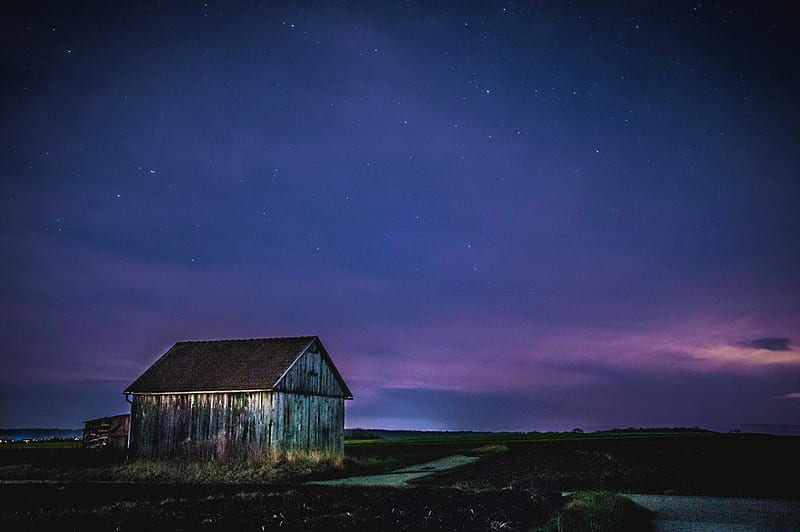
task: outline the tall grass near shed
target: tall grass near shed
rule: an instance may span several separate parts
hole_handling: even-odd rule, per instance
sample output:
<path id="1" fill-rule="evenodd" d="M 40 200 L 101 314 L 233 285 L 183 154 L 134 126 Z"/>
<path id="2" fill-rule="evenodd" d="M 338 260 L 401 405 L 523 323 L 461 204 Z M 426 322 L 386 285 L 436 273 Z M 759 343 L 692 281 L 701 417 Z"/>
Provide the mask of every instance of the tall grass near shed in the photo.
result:
<path id="1" fill-rule="evenodd" d="M 0 463 L 0 480 L 101 481 L 200 483 L 264 483 L 290 481 L 297 478 L 312 477 L 341 471 L 344 466 L 341 454 L 316 450 L 275 452 L 266 452 L 244 459 L 225 462 L 219 462 L 208 459 L 199 460 L 169 460 L 139 459 L 123 462 L 121 458 L 107 457 L 103 454 L 81 449 L 66 449 L 75 453 L 64 453 L 48 454 L 45 450 L 41 456 L 26 454 L 8 464 Z"/>
<path id="2" fill-rule="evenodd" d="M 343 469 L 343 460 L 341 455 L 319 450 L 293 450 L 279 452 L 275 451 L 265 452 L 242 460 L 227 462 L 219 462 L 212 460 L 184 461 L 139 459 L 121 466 L 117 472 L 120 480 L 135 481 L 168 482 L 215 483 L 240 482 L 251 483 L 275 482 L 297 477 L 308 476 Z"/>

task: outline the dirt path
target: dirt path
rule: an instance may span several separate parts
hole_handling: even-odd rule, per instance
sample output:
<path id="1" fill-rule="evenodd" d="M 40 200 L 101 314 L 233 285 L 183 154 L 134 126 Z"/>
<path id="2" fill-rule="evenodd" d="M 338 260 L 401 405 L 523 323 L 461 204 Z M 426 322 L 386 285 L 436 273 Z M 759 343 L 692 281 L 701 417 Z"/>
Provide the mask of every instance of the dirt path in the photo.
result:
<path id="1" fill-rule="evenodd" d="M 766 532 L 800 530 L 800 500 L 750 499 L 719 497 L 628 494 L 620 494 L 629 498 L 638 504 L 655 512 L 654 523 L 657 532 L 672 532 L 695 531 L 713 532 L 732 531 L 762 531 Z"/>
<path id="2" fill-rule="evenodd" d="M 395 470 L 390 473 L 377 475 L 361 476 L 330 480 L 309 482 L 308 484 L 332 486 L 368 486 L 401 487 L 407 486 L 409 481 L 439 472 L 455 468 L 476 461 L 479 457 L 459 455 L 455 455 L 421 464 L 411 466 Z"/>

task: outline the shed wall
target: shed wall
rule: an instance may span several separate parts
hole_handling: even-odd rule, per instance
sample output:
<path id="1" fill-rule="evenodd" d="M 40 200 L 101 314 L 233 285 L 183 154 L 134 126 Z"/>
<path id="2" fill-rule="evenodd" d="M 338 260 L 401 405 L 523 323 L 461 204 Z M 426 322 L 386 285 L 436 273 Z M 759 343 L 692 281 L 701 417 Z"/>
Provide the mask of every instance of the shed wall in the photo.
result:
<path id="1" fill-rule="evenodd" d="M 321 352 L 307 350 L 294 363 L 276 385 L 276 389 L 282 391 L 313 394 L 336 397 L 343 397 L 347 395 L 330 366 L 326 358 Z"/>
<path id="2" fill-rule="evenodd" d="M 248 458 L 263 452 L 318 449 L 343 454 L 344 398 L 281 392 L 233 392 L 228 393 L 150 394 L 134 394 L 131 410 L 131 452 L 136 457 L 207 459 L 226 460 Z"/>

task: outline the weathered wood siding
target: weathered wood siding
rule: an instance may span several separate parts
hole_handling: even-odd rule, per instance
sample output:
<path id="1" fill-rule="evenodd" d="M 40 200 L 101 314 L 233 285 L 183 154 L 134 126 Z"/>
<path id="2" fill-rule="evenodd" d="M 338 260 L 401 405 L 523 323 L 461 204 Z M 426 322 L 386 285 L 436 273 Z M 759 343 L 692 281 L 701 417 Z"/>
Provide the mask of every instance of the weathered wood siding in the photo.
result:
<path id="1" fill-rule="evenodd" d="M 124 414 L 115 416 L 100 418 L 86 421 L 83 432 L 82 443 L 82 447 L 100 450 L 111 450 L 123 453 L 126 451 L 127 447 L 129 428 L 129 414 Z"/>
<path id="2" fill-rule="evenodd" d="M 183 394 L 134 394 L 131 410 L 131 452 L 136 457 L 168 458 L 179 457 L 192 459 L 209 458 L 220 460 L 242 459 L 267 451 L 312 450 L 317 449 L 343 454 L 344 398 L 277 391 L 270 392 L 195 393 Z"/>
<path id="3" fill-rule="evenodd" d="M 344 397 L 346 393 L 341 386 L 334 372 L 329 365 L 325 356 L 320 352 L 309 349 L 296 360 L 276 386 L 277 390 L 289 392 L 311 394 L 334 397 Z"/>

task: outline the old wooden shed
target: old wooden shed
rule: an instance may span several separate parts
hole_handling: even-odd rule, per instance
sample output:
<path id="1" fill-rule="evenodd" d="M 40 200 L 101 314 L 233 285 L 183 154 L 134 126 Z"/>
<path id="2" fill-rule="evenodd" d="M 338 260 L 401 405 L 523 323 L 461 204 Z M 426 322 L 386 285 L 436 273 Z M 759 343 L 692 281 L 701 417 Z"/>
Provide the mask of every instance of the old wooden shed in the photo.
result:
<path id="1" fill-rule="evenodd" d="M 85 421 L 82 440 L 82 447 L 100 450 L 109 450 L 124 453 L 127 447 L 129 427 L 129 414 L 118 415 L 94 419 Z"/>
<path id="2" fill-rule="evenodd" d="M 304 450 L 320 450 L 338 454 L 343 454 L 344 399 L 352 399 L 352 394 L 319 338 L 315 336 L 302 337 L 178 342 L 123 392 L 131 403 L 130 448 L 131 455 L 139 457 L 231 460 L 253 457 L 265 452 Z"/>

